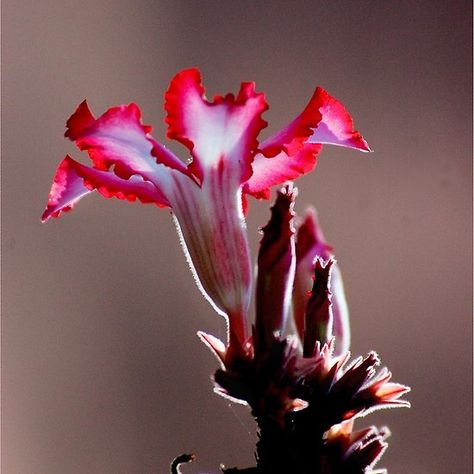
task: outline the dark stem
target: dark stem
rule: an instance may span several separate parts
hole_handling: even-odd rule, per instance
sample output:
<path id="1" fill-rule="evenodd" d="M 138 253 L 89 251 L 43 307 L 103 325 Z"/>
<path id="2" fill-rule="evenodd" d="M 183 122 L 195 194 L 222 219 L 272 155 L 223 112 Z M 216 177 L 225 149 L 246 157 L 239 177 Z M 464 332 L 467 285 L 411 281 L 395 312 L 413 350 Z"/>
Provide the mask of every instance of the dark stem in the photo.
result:
<path id="1" fill-rule="evenodd" d="M 179 467 L 181 464 L 188 463 L 194 461 L 196 455 L 192 454 L 183 454 L 175 458 L 171 464 L 170 469 L 171 474 L 181 474 Z"/>

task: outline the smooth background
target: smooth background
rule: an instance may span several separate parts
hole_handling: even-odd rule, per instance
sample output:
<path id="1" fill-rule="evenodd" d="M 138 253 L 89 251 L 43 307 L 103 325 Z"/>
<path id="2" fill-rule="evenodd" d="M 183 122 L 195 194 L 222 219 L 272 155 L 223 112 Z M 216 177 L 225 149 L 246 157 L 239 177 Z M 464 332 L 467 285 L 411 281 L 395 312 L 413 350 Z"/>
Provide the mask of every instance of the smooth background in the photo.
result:
<path id="1" fill-rule="evenodd" d="M 90 196 L 72 213 L 46 225 L 38 223 L 55 168 L 66 153 L 87 161 L 63 136 L 65 120 L 86 96 L 97 115 L 112 105 L 134 101 L 141 106 L 145 123 L 154 124 L 154 137 L 165 141 L 163 95 L 171 78 L 180 68 L 200 66 L 209 95 L 237 90 L 241 80 L 255 80 L 272 107 L 265 115 L 273 132 L 301 111 L 318 83 L 344 102 L 375 152 L 369 156 L 329 146 L 322 153 L 317 171 L 299 182 L 299 212 L 309 203 L 317 205 L 327 238 L 336 246 L 351 310 L 354 354 L 376 349 L 399 381 L 411 386 L 412 409 L 379 413 L 357 424 L 387 424 L 392 428 L 391 446 L 380 464 L 394 473 L 439 474 L 468 472 L 471 467 L 471 281 L 471 1 L 271 1 L 3 0 L 3 249 L 3 472 L 7 474 L 166 473 L 169 460 L 184 451 L 197 452 L 198 462 L 184 469 L 186 473 L 218 472 L 219 463 L 244 467 L 253 461 L 254 425 L 245 408 L 232 406 L 212 393 L 210 374 L 218 364 L 194 334 L 199 328 L 223 337 L 225 325 L 200 295 L 187 268 L 168 211 Z M 258 227 L 267 221 L 269 203 L 250 202 L 249 230 L 255 255 Z"/>

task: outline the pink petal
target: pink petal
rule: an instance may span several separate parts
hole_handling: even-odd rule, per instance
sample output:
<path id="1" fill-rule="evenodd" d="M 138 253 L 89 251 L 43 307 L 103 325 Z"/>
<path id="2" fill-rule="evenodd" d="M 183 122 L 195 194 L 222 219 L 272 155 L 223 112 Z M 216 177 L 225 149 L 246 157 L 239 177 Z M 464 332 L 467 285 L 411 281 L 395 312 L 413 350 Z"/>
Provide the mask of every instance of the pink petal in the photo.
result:
<path id="1" fill-rule="evenodd" d="M 75 204 L 83 197 L 91 192 L 84 184 L 83 179 L 78 176 L 72 164 L 73 160 L 67 155 L 64 160 L 61 162 L 56 171 L 48 199 L 47 206 L 41 218 L 42 222 L 46 221 L 51 217 L 59 217 L 61 212 L 66 212 L 72 209 Z"/>
<path id="2" fill-rule="evenodd" d="M 252 166 L 253 172 L 244 190 L 258 198 L 270 198 L 269 190 L 271 186 L 282 184 L 285 180 L 293 180 L 311 171 L 315 167 L 317 156 L 321 149 L 321 144 L 331 144 L 354 148 L 364 151 L 371 151 L 366 142 L 358 132 L 353 130 L 353 124 L 352 119 L 342 104 L 318 86 L 315 91 L 310 101 L 302 113 L 285 127 L 262 143 L 259 148 L 261 152 L 257 154 Z"/>
<path id="3" fill-rule="evenodd" d="M 215 97 L 213 102 L 208 101 L 205 97 L 200 74 L 197 69 L 188 69 L 177 74 L 173 79 L 165 96 L 165 107 L 167 111 L 168 137 L 176 139 L 188 147 L 194 158 L 190 168 L 202 183 L 206 179 L 207 170 L 224 165 L 240 184 L 251 175 L 250 165 L 257 145 L 257 136 L 261 129 L 266 126 L 266 122 L 262 120 L 261 115 L 268 107 L 262 93 L 255 93 L 254 83 L 242 83 L 239 93 L 236 98 L 231 94 Z"/>
<path id="4" fill-rule="evenodd" d="M 267 158 L 262 152 L 256 155 L 252 165 L 253 174 L 244 185 L 244 192 L 250 194 L 259 199 L 269 199 L 271 194 L 269 189 L 273 186 L 280 185 L 286 181 L 294 180 L 305 174 L 309 173 L 316 166 L 318 153 L 321 149 L 321 145 L 315 144 L 306 144 L 299 151 L 292 155 L 288 155 L 285 151 L 282 151 L 272 158 Z"/>
<path id="5" fill-rule="evenodd" d="M 259 148 L 264 156 L 269 157 L 273 157 L 279 154 L 283 151 L 288 156 L 293 156 L 301 149 L 309 137 L 313 134 L 313 130 L 318 126 L 322 119 L 322 115 L 319 109 L 320 105 L 319 89 L 318 87 L 309 102 L 301 114 L 296 117 L 293 121 L 276 133 L 262 142 Z"/>
<path id="6" fill-rule="evenodd" d="M 114 197 L 130 201 L 139 200 L 143 203 L 154 203 L 160 206 L 169 206 L 167 200 L 153 184 L 145 181 L 140 176 L 132 176 L 128 179 L 123 179 L 108 171 L 99 170 L 80 164 L 67 155 L 57 169 L 49 197 L 47 207 L 42 217 L 43 222 L 52 217 L 58 217 L 60 213 L 69 210 L 84 196 L 96 189 L 105 197 Z"/>
<path id="7" fill-rule="evenodd" d="M 71 159 L 71 164 L 79 177 L 83 178 L 85 186 L 91 190 L 97 190 L 100 194 L 107 198 L 114 197 L 133 202 L 138 200 L 143 203 L 154 203 L 161 207 L 169 207 L 169 203 L 165 196 L 151 183 L 145 180 L 139 175 L 133 175 L 126 179 L 121 178 L 110 171 L 104 171 L 83 165 Z"/>
<path id="8" fill-rule="evenodd" d="M 168 137 L 176 139 L 188 147 L 194 159 L 189 168 L 198 181 L 200 186 L 190 186 L 189 182 L 183 182 L 183 177 L 173 176 L 175 184 L 172 190 L 166 192 L 174 212 L 184 248 L 201 289 L 219 313 L 227 317 L 229 322 L 229 345 L 244 350 L 247 339 L 246 316 L 250 300 L 252 281 L 252 272 L 245 223 L 243 215 L 241 186 L 251 173 L 250 165 L 257 143 L 256 136 L 266 123 L 260 117 L 267 107 L 262 94 L 255 93 L 253 83 L 243 83 L 237 98 L 230 94 L 224 97 L 216 97 L 212 103 L 205 98 L 199 71 L 190 69 L 177 74 L 171 82 L 166 98 Z"/>
<path id="9" fill-rule="evenodd" d="M 365 139 L 361 136 L 359 132 L 353 129 L 353 120 L 341 102 L 331 96 L 323 89 L 318 86 L 312 99 L 313 106 L 318 108 L 322 116 L 322 120 L 316 127 L 312 127 L 313 133 L 309 138 L 308 143 L 330 144 L 353 148 L 366 152 L 371 151 Z"/>
<path id="10" fill-rule="evenodd" d="M 164 147 L 156 142 L 149 134 L 151 127 L 142 124 L 140 110 L 135 104 L 123 105 L 109 109 L 99 118 L 95 119 L 84 100 L 67 122 L 67 129 L 65 135 L 75 142 L 81 150 L 86 150 L 93 162 L 95 168 L 102 170 L 108 170 L 113 166 L 114 173 L 120 177 L 126 179 L 135 174 L 142 176 L 144 180 L 152 182 L 157 186 L 169 179 L 169 169 L 175 169 L 187 174 L 186 166 L 169 151 Z"/>
<path id="11" fill-rule="evenodd" d="M 324 144 L 324 143 L 345 146 L 359 149 L 363 151 L 371 151 L 366 142 L 358 132 L 353 130 L 353 120 L 342 104 L 336 99 L 331 96 L 321 87 L 317 87 L 308 104 L 300 115 L 278 132 L 264 141 L 259 148 L 265 156 L 270 157 L 275 156 L 283 150 L 291 157 L 300 150 L 306 142 Z"/>

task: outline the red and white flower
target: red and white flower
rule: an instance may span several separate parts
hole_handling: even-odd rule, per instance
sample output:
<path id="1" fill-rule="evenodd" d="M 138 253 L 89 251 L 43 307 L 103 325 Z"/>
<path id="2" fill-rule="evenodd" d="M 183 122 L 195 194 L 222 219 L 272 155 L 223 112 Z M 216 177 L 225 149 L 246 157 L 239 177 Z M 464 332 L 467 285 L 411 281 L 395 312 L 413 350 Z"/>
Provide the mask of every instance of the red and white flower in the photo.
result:
<path id="1" fill-rule="evenodd" d="M 351 117 L 340 103 L 321 88 L 317 89 L 303 112 L 286 126 L 260 144 L 256 138 L 266 123 L 260 116 L 268 107 L 263 94 L 255 91 L 255 83 L 242 83 L 238 95 L 216 96 L 211 102 L 206 98 L 199 71 L 193 68 L 176 74 L 165 96 L 167 135 L 185 145 L 191 154 L 190 164 L 186 165 L 150 135 L 151 127 L 142 124 L 140 109 L 134 103 L 111 108 L 98 118 L 93 117 L 85 100 L 67 122 L 66 137 L 75 142 L 79 149 L 87 151 L 93 166 L 85 166 L 67 155 L 57 169 L 46 209 L 42 217 L 44 221 L 72 208 L 82 197 L 96 190 L 104 196 L 171 207 L 184 249 L 202 292 L 218 312 L 228 318 L 230 327 L 229 344 L 242 347 L 248 338 L 246 319 L 253 279 L 244 216 L 245 194 L 268 199 L 271 187 L 296 178 L 312 170 L 322 144 L 332 144 L 369 151 L 368 145 L 358 132 L 354 131 Z"/>

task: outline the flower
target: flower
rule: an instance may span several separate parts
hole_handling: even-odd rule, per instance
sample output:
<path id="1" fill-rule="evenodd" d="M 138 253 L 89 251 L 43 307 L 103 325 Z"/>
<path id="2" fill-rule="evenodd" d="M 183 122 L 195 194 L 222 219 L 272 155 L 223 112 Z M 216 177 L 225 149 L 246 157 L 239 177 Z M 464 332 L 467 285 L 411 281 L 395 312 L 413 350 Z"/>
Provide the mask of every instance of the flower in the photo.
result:
<path id="1" fill-rule="evenodd" d="M 66 136 L 89 155 L 93 166 L 86 166 L 67 156 L 60 164 L 55 175 L 43 221 L 69 210 L 82 198 L 95 190 L 104 196 L 171 208 L 184 250 L 198 285 L 213 307 L 229 321 L 229 345 L 243 349 L 247 340 L 246 316 L 249 305 L 253 278 L 244 218 L 245 194 L 268 199 L 272 186 L 294 179 L 312 170 L 322 145 L 326 143 L 370 151 L 368 145 L 358 132 L 354 131 L 351 118 L 340 102 L 318 87 L 303 112 L 286 126 L 260 144 L 256 138 L 266 123 L 261 116 L 268 107 L 263 94 L 255 91 L 255 83 L 243 82 L 237 95 L 216 96 L 211 102 L 206 98 L 199 71 L 195 69 L 187 69 L 174 76 L 165 97 L 167 136 L 184 144 L 192 155 L 188 166 L 151 136 L 151 127 L 142 124 L 139 107 L 133 103 L 112 108 L 96 119 L 84 100 L 67 122 Z"/>
<path id="2" fill-rule="evenodd" d="M 140 109 L 134 103 L 111 108 L 96 120 L 84 100 L 67 122 L 66 136 L 89 155 L 93 166 L 86 166 L 66 155 L 56 171 L 43 221 L 69 210 L 83 197 L 96 190 L 103 196 L 171 208 L 182 245 L 198 285 L 211 304 L 228 322 L 227 344 L 211 335 L 199 332 L 201 339 L 216 354 L 221 366 L 214 374 L 215 391 L 225 397 L 250 406 L 258 425 L 257 466 L 244 472 L 323 472 L 327 474 L 371 472 L 386 448 L 387 429 L 371 427 L 358 431 L 353 430 L 354 421 L 377 409 L 410 406 L 402 397 L 409 391 L 408 387 L 391 381 L 391 373 L 385 368 L 377 370 L 380 360 L 374 351 L 350 362 L 348 316 L 340 274 L 330 247 L 325 241 L 313 210 L 309 210 L 304 220 L 295 231 L 293 205 L 298 191 L 288 182 L 278 191 L 269 222 L 263 229 L 257 262 L 255 323 L 248 334 L 247 317 L 252 291 L 253 275 L 245 223 L 246 195 L 268 199 L 271 187 L 294 179 L 312 170 L 323 143 L 370 151 L 366 142 L 353 128 L 350 116 L 338 101 L 318 87 L 303 112 L 287 125 L 261 143 L 256 139 L 266 123 L 261 116 L 268 107 L 263 94 L 255 91 L 254 83 L 241 83 L 240 93 L 206 99 L 198 69 L 188 69 L 174 76 L 165 97 L 167 135 L 187 147 L 191 157 L 187 165 L 151 136 L 151 127 L 142 124 Z M 286 319 L 292 299 L 296 334 L 285 336 Z M 179 464 L 193 460 L 193 455 L 182 455 L 172 463 L 171 470 L 177 473 Z"/>

